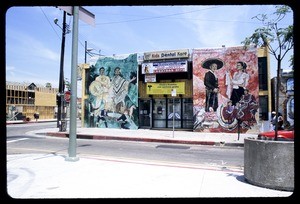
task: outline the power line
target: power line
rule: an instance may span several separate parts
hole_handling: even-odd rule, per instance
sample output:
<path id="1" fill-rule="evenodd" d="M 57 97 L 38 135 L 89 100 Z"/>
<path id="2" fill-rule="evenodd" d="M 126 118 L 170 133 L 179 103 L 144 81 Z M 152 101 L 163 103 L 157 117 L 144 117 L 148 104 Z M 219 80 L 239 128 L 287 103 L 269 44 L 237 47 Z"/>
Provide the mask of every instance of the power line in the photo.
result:
<path id="1" fill-rule="evenodd" d="M 39 7 L 44 15 L 46 19 L 56 34 L 61 41 L 61 38 L 54 28 L 51 21 L 50 21 L 45 13 L 41 7 Z"/>

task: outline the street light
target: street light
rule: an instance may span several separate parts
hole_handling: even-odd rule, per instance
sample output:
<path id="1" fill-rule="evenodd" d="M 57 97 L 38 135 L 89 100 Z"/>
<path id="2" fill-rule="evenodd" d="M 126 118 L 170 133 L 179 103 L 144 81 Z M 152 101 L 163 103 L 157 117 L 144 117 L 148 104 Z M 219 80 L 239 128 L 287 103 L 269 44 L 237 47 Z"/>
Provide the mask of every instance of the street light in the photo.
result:
<path id="1" fill-rule="evenodd" d="M 64 123 L 66 122 L 61 120 L 63 119 L 64 121 L 64 86 L 65 88 L 64 81 L 64 73 L 63 69 L 64 59 L 65 39 L 65 35 L 71 32 L 69 29 L 69 25 L 66 24 L 66 13 L 64 10 L 63 15 L 63 23 L 62 27 L 58 25 L 58 19 L 56 18 L 54 19 L 54 23 L 59 27 L 62 29 L 62 35 L 61 52 L 60 65 L 59 84 L 59 93 L 57 94 L 58 98 L 57 104 L 58 106 L 57 119 L 57 127 L 59 127 L 59 131 L 66 131 L 66 127 Z"/>
<path id="2" fill-rule="evenodd" d="M 94 53 L 90 51 L 96 50 L 93 48 L 87 48 L 87 41 L 85 41 L 85 64 L 87 61 L 87 54 L 89 54 L 91 56 L 95 55 L 102 56 L 104 56 L 100 54 L 101 52 L 101 50 L 99 50 L 99 53 Z"/>

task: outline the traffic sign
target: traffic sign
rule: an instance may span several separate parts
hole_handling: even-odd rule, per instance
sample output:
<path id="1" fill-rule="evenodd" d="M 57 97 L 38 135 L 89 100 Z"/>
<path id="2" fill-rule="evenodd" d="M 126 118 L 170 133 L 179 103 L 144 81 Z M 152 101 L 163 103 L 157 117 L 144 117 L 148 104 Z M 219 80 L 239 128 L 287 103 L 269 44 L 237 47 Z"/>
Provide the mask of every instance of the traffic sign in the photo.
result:
<path id="1" fill-rule="evenodd" d="M 95 15 L 87 10 L 80 6 L 79 9 L 79 19 L 90 25 L 95 26 Z M 71 6 L 59 6 L 57 7 L 67 12 L 68 14 L 73 15 L 73 7 Z"/>
<path id="2" fill-rule="evenodd" d="M 71 91 L 66 91 L 64 95 L 64 98 L 65 102 L 69 103 L 70 101 L 71 95 Z"/>

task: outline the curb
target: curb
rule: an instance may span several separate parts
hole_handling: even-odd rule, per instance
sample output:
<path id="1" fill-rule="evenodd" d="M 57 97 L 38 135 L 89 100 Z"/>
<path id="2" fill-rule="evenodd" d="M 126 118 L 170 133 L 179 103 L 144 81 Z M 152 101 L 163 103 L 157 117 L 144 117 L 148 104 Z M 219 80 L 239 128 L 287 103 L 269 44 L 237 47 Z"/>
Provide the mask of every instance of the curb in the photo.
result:
<path id="1" fill-rule="evenodd" d="M 48 121 L 42 121 L 44 120 L 38 121 L 33 121 L 35 120 L 31 121 L 22 121 L 18 120 L 20 121 L 6 122 L 6 125 L 18 124 L 22 124 L 35 123 L 41 123 L 50 122 L 54 122 L 52 120 Z"/>
<path id="2" fill-rule="evenodd" d="M 77 134 L 77 138 L 80 139 L 87 139 L 108 140 L 120 140 L 129 141 L 150 142 L 170 143 L 179 144 L 190 144 L 201 145 L 222 146 L 241 147 L 245 147 L 243 143 L 228 143 L 224 142 L 206 141 L 194 141 L 188 140 L 164 139 L 144 138 L 133 137 L 121 136 L 122 137 L 118 136 L 96 135 L 91 135 Z M 69 133 L 63 132 L 48 132 L 44 133 L 36 133 L 36 134 L 49 136 L 62 137 L 69 137 Z"/>

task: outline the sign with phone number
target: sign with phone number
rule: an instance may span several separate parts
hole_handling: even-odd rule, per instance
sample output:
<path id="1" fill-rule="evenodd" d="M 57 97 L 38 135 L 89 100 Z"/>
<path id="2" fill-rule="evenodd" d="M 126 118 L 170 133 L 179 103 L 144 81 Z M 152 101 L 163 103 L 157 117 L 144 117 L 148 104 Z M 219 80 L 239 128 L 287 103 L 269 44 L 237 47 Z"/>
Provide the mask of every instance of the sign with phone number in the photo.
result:
<path id="1" fill-rule="evenodd" d="M 146 93 L 152 95 L 165 94 L 169 94 L 171 95 L 176 89 L 176 94 L 185 94 L 185 82 L 176 82 L 172 83 L 147 83 L 146 86 Z"/>

